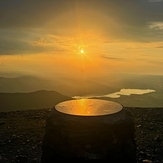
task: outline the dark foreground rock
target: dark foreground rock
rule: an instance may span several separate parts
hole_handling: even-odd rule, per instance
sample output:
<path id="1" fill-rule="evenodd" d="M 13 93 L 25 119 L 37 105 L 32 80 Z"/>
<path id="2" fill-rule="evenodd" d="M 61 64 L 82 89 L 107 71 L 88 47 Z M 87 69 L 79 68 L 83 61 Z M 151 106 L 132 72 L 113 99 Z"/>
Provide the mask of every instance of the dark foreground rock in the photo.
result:
<path id="1" fill-rule="evenodd" d="M 42 147 L 44 135 L 45 133 L 46 119 L 51 109 L 40 109 L 38 110 L 32 110 L 9 112 L 1 112 L 0 115 L 0 163 L 40 163 L 42 155 Z M 135 140 L 137 147 L 136 153 L 137 163 L 163 163 L 163 108 L 124 108 L 131 112 L 134 118 L 136 132 L 135 130 Z"/>

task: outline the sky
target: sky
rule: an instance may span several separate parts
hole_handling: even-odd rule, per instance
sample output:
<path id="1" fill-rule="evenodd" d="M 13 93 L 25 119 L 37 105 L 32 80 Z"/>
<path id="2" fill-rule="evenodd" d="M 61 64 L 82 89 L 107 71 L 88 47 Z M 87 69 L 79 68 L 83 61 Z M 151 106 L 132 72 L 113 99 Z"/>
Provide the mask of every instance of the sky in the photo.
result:
<path id="1" fill-rule="evenodd" d="M 138 73 L 145 74 L 163 75 L 163 0 L 78 0 L 0 0 L 0 72 L 18 72 L 46 76 L 60 77 L 61 76 L 73 77 L 104 76 L 110 73 L 129 73 L 134 74 Z"/>

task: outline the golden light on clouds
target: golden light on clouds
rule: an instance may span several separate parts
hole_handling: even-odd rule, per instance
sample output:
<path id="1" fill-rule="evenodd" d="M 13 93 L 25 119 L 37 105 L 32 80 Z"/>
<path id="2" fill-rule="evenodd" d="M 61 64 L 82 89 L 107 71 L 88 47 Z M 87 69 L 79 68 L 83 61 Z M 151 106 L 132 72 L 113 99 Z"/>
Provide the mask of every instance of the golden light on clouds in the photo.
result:
<path id="1" fill-rule="evenodd" d="M 96 76 L 107 73 L 116 72 L 121 73 L 125 72 L 129 72 L 133 73 L 140 72 L 146 73 L 153 72 L 153 73 L 158 69 L 160 73 L 162 69 L 161 59 L 162 55 L 162 48 L 163 42 L 155 43 L 137 43 L 133 42 L 111 41 L 107 41 L 100 35 L 93 33 L 83 35 L 81 43 L 81 37 L 77 36 L 70 37 L 62 36 L 48 35 L 35 42 L 31 46 L 34 48 L 50 48 L 50 50 L 48 49 L 44 52 L 35 54 L 17 55 L 0 56 L 1 65 L 1 70 L 7 71 L 12 69 L 14 71 L 22 71 L 35 74 L 54 76 L 54 74 L 59 74 L 63 76 L 68 75 L 66 76 L 81 77 Z M 157 53 L 157 58 L 151 53 Z"/>
<path id="2" fill-rule="evenodd" d="M 124 73 L 129 71 L 139 73 L 143 71 L 150 73 L 152 69 L 157 73 L 163 74 L 162 54 L 163 46 L 163 24 L 162 17 L 159 15 L 151 13 L 146 14 L 146 10 L 140 12 L 140 7 L 135 2 L 131 2 L 130 5 L 125 5 L 121 0 L 117 1 L 102 0 L 98 1 L 80 1 L 82 0 L 68 1 L 63 0 L 57 1 L 49 1 L 41 0 L 39 7 L 36 1 L 31 1 L 24 3 L 19 2 L 22 5 L 14 5 L 13 9 L 11 6 L 10 1 L 1 0 L 6 2 L 1 4 L 2 8 L 6 8 L 6 10 L 2 10 L 2 15 L 7 15 L 2 18 L 0 32 L 1 37 L 0 38 L 0 70 L 8 70 L 27 71 L 46 74 L 47 72 L 52 74 L 56 72 L 61 74 L 72 75 L 80 74 L 80 72 L 86 72 L 89 74 L 98 74 L 106 72 L 120 72 Z M 155 12 L 160 10 L 160 14 L 163 15 L 162 5 L 154 6 L 153 3 L 147 3 L 146 8 L 151 9 L 152 6 Z M 30 13 L 26 12 L 27 6 Z"/>

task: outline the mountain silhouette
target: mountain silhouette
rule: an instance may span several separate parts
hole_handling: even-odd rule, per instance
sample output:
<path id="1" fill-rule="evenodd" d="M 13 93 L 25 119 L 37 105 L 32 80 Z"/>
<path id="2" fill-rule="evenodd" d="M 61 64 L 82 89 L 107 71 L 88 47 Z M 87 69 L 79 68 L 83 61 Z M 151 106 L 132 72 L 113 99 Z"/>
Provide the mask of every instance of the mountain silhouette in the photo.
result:
<path id="1" fill-rule="evenodd" d="M 71 97 L 66 96 L 59 93 L 55 91 L 51 91 L 41 90 L 39 91 L 27 93 L 0 93 L 0 98 L 1 102 L 0 107 L 0 112 L 14 111 L 19 110 L 26 110 L 35 109 L 50 108 L 54 107 L 57 103 L 71 99 Z"/>

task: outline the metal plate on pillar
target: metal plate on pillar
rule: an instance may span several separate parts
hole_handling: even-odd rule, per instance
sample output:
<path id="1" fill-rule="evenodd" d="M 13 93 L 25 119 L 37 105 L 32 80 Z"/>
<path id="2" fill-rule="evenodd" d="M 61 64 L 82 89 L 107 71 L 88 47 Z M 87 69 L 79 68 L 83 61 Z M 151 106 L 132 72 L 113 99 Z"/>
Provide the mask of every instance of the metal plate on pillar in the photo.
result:
<path id="1" fill-rule="evenodd" d="M 67 114 L 79 116 L 97 116 L 113 114 L 118 112 L 122 110 L 123 106 L 118 103 L 110 101 L 105 100 L 91 99 L 80 99 L 78 100 L 73 100 L 62 102 L 56 105 L 55 107 L 57 111 Z"/>

